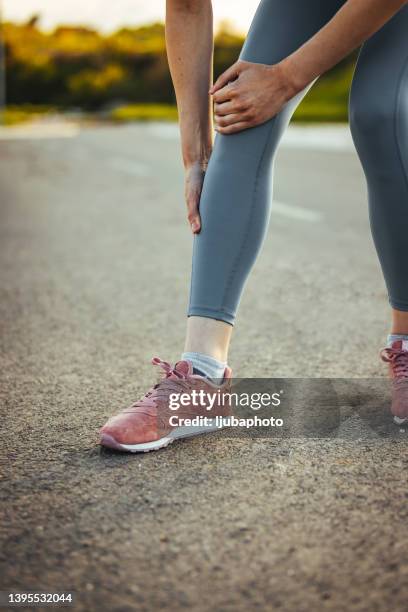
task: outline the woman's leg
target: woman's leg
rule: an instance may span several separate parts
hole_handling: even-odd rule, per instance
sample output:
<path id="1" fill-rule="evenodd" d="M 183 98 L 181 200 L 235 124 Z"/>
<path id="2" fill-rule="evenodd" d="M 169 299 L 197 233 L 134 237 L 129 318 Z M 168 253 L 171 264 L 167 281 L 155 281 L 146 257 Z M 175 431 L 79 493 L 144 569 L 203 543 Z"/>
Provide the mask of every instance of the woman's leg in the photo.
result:
<path id="1" fill-rule="evenodd" d="M 185 350 L 203 353 L 226 361 L 231 331 L 244 285 L 262 244 L 268 224 L 272 199 L 272 175 L 274 156 L 281 137 L 296 107 L 308 89 L 290 101 L 278 115 L 262 125 L 231 135 L 217 134 L 205 178 L 200 203 L 202 230 L 194 239 L 188 330 Z M 278 62 L 295 50 L 325 24 L 343 4 L 344 0 L 262 0 L 258 8 L 240 55 L 246 61 L 271 64 Z"/>
<path id="2" fill-rule="evenodd" d="M 392 332 L 408 334 L 408 6 L 405 6 L 378 32 L 363 45 L 356 68 L 350 98 L 350 124 L 355 144 L 367 178 L 370 221 L 372 232 L 388 291 L 390 303 L 394 311 Z"/>
<path id="3" fill-rule="evenodd" d="M 396 422 L 400 424 L 408 420 L 408 6 L 405 6 L 378 32 L 367 41 L 361 50 L 354 77 L 350 99 L 350 122 L 353 136 L 366 176 L 368 188 L 370 221 L 373 237 L 386 283 L 392 309 L 392 329 L 386 347 L 381 354 L 383 360 L 389 363 L 391 376 L 394 380 L 391 410 Z"/>
<path id="4" fill-rule="evenodd" d="M 396 309 L 392 309 L 391 334 L 404 335 L 408 336 L 408 311 L 401 311 Z"/>
<path id="5" fill-rule="evenodd" d="M 247 277 L 261 245 L 268 223 L 272 196 L 271 189 L 273 158 L 281 136 L 296 106 L 306 91 L 288 103 L 280 114 L 264 124 L 233 135 L 216 135 L 214 147 L 204 181 L 200 204 L 202 232 L 194 238 L 194 243 L 188 330 L 184 358 L 173 366 L 156 358 L 152 362 L 162 367 L 166 373 L 163 382 L 152 387 L 143 398 L 110 419 L 101 430 L 101 444 L 115 449 L 136 452 L 161 448 L 176 438 L 186 435 L 182 426 L 172 425 L 169 394 L 178 390 L 184 393 L 191 382 L 192 367 L 207 376 L 194 378 L 194 387 L 207 393 L 230 391 L 231 369 L 222 367 L 226 361 L 229 342 L 239 300 Z M 272 64 L 281 60 L 297 48 L 323 26 L 343 4 L 344 0 L 262 0 L 257 11 L 241 53 L 241 58 L 249 61 Z M 211 410 L 211 416 L 204 404 L 183 406 L 177 414 L 192 419 L 198 415 L 222 417 L 228 415 L 228 403 Z M 223 386 L 216 386 L 207 378 L 218 378 L 224 374 L 225 378 Z"/>

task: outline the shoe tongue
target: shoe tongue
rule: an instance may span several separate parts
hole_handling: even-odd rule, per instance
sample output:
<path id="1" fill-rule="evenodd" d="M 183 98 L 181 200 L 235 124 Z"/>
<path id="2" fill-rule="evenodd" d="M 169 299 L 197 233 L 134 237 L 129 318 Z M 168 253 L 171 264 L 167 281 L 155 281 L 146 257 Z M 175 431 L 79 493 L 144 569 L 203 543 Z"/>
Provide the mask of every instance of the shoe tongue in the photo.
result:
<path id="1" fill-rule="evenodd" d="M 175 365 L 174 369 L 178 372 L 186 376 L 190 375 L 193 373 L 193 369 L 192 365 L 189 361 L 183 360 L 182 361 L 178 361 Z"/>
<path id="2" fill-rule="evenodd" d="M 392 348 L 406 352 L 408 352 L 408 340 L 395 340 L 392 344 Z"/>

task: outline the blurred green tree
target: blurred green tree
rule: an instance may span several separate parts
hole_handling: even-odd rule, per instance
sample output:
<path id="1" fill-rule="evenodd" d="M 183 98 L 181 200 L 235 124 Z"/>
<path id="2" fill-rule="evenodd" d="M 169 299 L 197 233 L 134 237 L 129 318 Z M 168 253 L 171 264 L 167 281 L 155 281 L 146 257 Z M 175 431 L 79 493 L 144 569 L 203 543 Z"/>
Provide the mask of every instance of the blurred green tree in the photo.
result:
<path id="1" fill-rule="evenodd" d="M 25 24 L 4 23 L 4 35 L 6 54 L 6 78 L 7 102 L 11 105 L 52 105 L 62 109 L 74 106 L 94 110 L 117 104 L 175 104 L 175 99 L 166 57 L 164 24 L 156 23 L 136 28 L 123 28 L 109 35 L 104 35 L 90 28 L 75 26 L 60 26 L 50 33 L 39 29 L 39 17 L 35 15 Z M 323 77 L 302 104 L 296 114 L 297 118 L 307 120 L 344 120 L 347 116 L 347 97 L 355 56 L 344 61 L 331 72 Z M 244 38 L 232 30 L 227 22 L 221 24 L 214 41 L 214 72 L 215 77 L 237 60 Z"/>

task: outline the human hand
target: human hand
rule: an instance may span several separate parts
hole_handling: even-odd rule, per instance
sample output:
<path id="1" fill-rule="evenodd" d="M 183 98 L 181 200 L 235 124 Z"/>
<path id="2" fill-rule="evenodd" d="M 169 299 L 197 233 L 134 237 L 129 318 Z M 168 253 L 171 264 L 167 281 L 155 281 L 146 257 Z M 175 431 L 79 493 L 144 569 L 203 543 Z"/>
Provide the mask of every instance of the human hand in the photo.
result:
<path id="1" fill-rule="evenodd" d="M 220 75 L 208 92 L 213 95 L 215 130 L 223 134 L 231 134 L 263 123 L 277 114 L 288 100 L 292 98 L 297 92 L 282 64 L 268 65 L 239 60 Z"/>
<path id="2" fill-rule="evenodd" d="M 185 199 L 187 207 L 187 218 L 193 234 L 198 234 L 201 229 L 201 221 L 199 211 L 199 204 L 205 173 L 205 168 L 199 160 L 186 167 L 185 174 Z"/>

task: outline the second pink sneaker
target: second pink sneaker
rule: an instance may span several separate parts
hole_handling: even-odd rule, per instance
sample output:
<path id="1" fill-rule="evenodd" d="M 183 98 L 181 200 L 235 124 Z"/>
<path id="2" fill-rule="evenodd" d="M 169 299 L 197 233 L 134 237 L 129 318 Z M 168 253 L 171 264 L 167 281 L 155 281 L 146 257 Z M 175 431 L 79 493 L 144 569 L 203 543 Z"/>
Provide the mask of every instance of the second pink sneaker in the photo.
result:
<path id="1" fill-rule="evenodd" d="M 144 397 L 109 419 L 100 432 L 100 445 L 122 451 L 135 452 L 146 452 L 164 447 L 176 439 L 218 430 L 225 426 L 225 419 L 232 414 L 230 406 L 230 397 L 232 370 L 227 367 L 224 373 L 224 382 L 218 386 L 201 376 L 193 374 L 192 364 L 187 361 L 179 361 L 174 366 L 156 357 L 151 362 L 164 370 L 163 378 L 146 393 Z"/>
<path id="2" fill-rule="evenodd" d="M 396 424 L 400 425 L 408 422 L 408 341 L 402 340 L 397 340 L 392 343 L 391 347 L 386 348 L 381 351 L 381 359 L 389 364 L 390 375 L 392 379 L 392 399 L 391 410 Z"/>

